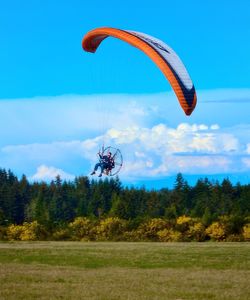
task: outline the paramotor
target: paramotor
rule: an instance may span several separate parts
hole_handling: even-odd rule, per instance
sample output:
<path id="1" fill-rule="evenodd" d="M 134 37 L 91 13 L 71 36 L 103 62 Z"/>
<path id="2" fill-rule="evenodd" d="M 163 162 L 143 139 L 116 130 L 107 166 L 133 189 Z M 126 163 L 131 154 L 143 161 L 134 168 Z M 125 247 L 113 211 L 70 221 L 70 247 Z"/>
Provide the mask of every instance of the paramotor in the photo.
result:
<path id="1" fill-rule="evenodd" d="M 109 146 L 105 148 L 102 153 L 104 154 L 102 155 L 108 155 L 110 152 L 111 154 L 113 162 L 114 160 L 114 165 L 112 169 L 108 170 L 105 170 L 105 174 L 110 176 L 114 176 L 118 174 L 120 171 L 122 167 L 123 163 L 123 158 L 120 150 L 111 146 Z"/>

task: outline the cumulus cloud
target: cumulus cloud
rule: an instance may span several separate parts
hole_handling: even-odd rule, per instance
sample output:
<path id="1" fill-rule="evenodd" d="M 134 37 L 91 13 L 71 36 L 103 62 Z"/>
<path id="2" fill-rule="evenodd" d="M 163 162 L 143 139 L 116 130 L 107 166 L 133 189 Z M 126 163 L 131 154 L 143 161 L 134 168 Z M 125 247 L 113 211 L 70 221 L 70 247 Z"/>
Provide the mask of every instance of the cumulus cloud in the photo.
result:
<path id="1" fill-rule="evenodd" d="M 128 177 L 161 177 L 181 172 L 189 174 L 212 174 L 242 171 L 247 165 L 239 160 L 239 155 L 243 154 L 241 148 L 244 148 L 236 134 L 225 132 L 221 130 L 218 124 L 207 125 L 205 124 L 193 124 L 181 123 L 175 128 L 169 127 L 163 124 L 159 124 L 150 128 L 130 127 L 122 130 L 114 129 L 108 130 L 105 136 L 106 142 L 120 147 L 125 156 L 125 162 L 123 172 L 123 176 Z"/>
<path id="2" fill-rule="evenodd" d="M 246 146 L 246 151 L 249 155 L 250 153 L 250 144 L 249 142 Z"/>
<path id="3" fill-rule="evenodd" d="M 248 169 L 250 169 L 250 157 L 244 157 L 242 158 L 242 162 L 246 167 Z"/>
<path id="4" fill-rule="evenodd" d="M 82 172 L 86 175 L 96 162 L 97 158 L 95 154 L 99 150 L 104 140 L 106 145 L 112 145 L 121 149 L 124 157 L 124 166 L 120 176 L 127 178 L 158 178 L 174 174 L 178 172 L 189 174 L 211 174 L 242 171 L 248 167 L 248 161 L 245 159 L 240 160 L 238 156 L 246 154 L 242 149 L 250 146 L 248 144 L 242 146 L 236 134 L 225 132 L 216 124 L 209 125 L 203 124 L 193 124 L 181 123 L 176 128 L 170 127 L 164 124 L 159 124 L 150 128 L 146 127 L 133 126 L 123 129 L 110 128 L 103 136 L 86 139 L 82 141 L 55 142 L 46 144 L 35 144 L 8 146 L 2 148 L 2 152 L 9 156 L 21 156 L 27 162 L 29 161 L 42 166 L 32 178 L 35 179 L 44 178 L 45 175 L 50 178 L 49 172 L 53 177 L 58 170 L 50 169 L 44 165 L 51 165 L 55 164 L 69 167 L 71 170 L 73 164 L 77 163 L 74 173 L 79 175 L 79 168 L 82 167 Z M 64 171 L 60 170 L 60 175 Z M 65 174 L 61 176 L 68 177 Z"/>
<path id="5" fill-rule="evenodd" d="M 31 180 L 36 181 L 46 181 L 53 180 L 58 176 L 59 176 L 64 180 L 70 180 L 74 179 L 74 175 L 65 172 L 61 169 L 60 169 L 50 166 L 42 165 L 38 167 L 36 173 L 32 176 L 30 178 Z"/>
<path id="6" fill-rule="evenodd" d="M 20 173 L 33 174 L 53 173 L 49 166 L 60 166 L 60 171 L 69 170 L 70 174 L 85 175 L 91 170 L 97 159 L 95 154 L 103 143 L 120 148 L 124 157 L 124 167 L 121 173 L 121 178 L 159 178 L 179 172 L 191 174 L 210 174 L 245 171 L 249 169 L 250 141 L 249 143 L 250 130 L 249 117 L 250 101 L 237 101 L 241 99 L 250 99 L 250 90 L 228 90 L 198 91 L 198 105 L 191 117 L 186 118 L 180 108 L 173 92 L 150 95 L 94 95 L 90 96 L 68 95 L 28 99 L 0 100 L 0 108 L 2 112 L 0 123 L 5 129 L 0 134 L 0 166 L 20 171 Z M 45 167 L 38 172 L 37 167 Z"/>
<path id="7" fill-rule="evenodd" d="M 237 151 L 239 148 L 239 140 L 232 134 L 225 133 L 218 131 L 219 126 L 216 133 L 215 130 L 214 125 L 208 126 L 203 124 L 199 125 L 195 124 L 191 125 L 184 123 L 177 125 L 177 128 L 171 128 L 163 124 L 159 124 L 150 128 L 130 127 L 123 130 L 111 129 L 107 132 L 105 139 L 118 144 L 124 144 L 139 143 L 142 145 L 141 149 L 151 149 L 162 152 L 167 153 L 192 152 L 207 153 L 215 153 Z"/>

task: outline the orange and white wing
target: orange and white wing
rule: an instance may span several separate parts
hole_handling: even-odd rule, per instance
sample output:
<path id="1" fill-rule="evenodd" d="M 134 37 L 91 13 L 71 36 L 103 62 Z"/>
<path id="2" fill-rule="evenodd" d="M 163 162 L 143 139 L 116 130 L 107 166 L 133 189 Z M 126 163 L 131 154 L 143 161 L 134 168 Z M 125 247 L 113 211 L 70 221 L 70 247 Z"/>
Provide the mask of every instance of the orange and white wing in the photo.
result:
<path id="1" fill-rule="evenodd" d="M 82 46 L 85 51 L 92 52 L 94 53 L 102 41 L 109 36 L 120 39 L 143 51 L 145 54 L 151 58 L 163 73 L 172 87 L 178 99 L 180 104 L 186 115 L 190 115 L 195 108 L 197 100 L 195 88 L 189 75 L 184 65 L 176 53 L 170 47 L 160 40 L 146 34 L 138 32 L 105 27 L 106 28 L 98 28 L 88 32 L 84 37 L 82 41 Z"/>

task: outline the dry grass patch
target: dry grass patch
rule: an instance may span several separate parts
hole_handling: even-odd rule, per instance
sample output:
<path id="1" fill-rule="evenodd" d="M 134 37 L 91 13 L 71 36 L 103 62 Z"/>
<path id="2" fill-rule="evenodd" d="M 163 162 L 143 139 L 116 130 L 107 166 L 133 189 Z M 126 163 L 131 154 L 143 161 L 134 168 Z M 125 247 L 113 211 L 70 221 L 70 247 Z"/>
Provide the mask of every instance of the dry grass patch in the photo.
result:
<path id="1" fill-rule="evenodd" d="M 111 299 L 203 299 L 240 299 L 245 300 L 249 299 L 250 292 L 249 281 L 250 275 L 249 271 L 215 270 L 210 271 L 206 270 L 162 269 L 151 269 L 143 270 L 141 269 L 121 268 L 82 269 L 74 268 L 22 265 L 9 264 L 5 266 L 1 265 L 0 276 L 1 285 L 0 292 L 0 299 Z"/>
<path id="2" fill-rule="evenodd" d="M 173 244 L 155 243 L 91 243 L 69 242 L 17 242 L 15 243 L 0 243 L 0 299 L 105 299 L 109 300 L 118 299 L 167 299 L 184 300 L 195 299 L 199 300 L 212 299 L 219 299 L 246 300 L 250 299 L 250 243 L 177 243 Z"/>

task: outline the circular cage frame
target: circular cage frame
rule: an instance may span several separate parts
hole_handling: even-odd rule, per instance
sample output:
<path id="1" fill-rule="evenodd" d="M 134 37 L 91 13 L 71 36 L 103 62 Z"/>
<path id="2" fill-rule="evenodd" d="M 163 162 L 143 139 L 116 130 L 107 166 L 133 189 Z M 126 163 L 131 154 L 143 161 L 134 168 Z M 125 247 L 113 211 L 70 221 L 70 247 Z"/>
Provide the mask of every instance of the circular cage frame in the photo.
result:
<path id="1" fill-rule="evenodd" d="M 106 175 L 110 176 L 114 176 L 118 174 L 120 171 L 123 165 L 123 157 L 120 150 L 117 148 L 110 146 L 106 147 L 105 147 L 102 152 L 102 155 L 106 155 L 110 152 L 112 153 L 112 157 L 114 160 L 115 165 L 114 168 L 109 171 Z"/>

